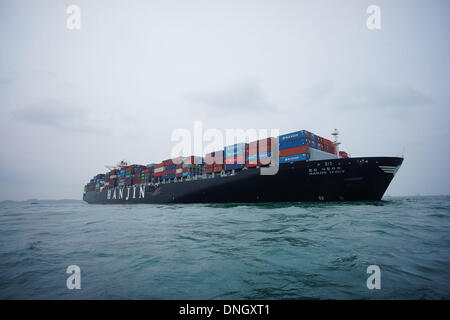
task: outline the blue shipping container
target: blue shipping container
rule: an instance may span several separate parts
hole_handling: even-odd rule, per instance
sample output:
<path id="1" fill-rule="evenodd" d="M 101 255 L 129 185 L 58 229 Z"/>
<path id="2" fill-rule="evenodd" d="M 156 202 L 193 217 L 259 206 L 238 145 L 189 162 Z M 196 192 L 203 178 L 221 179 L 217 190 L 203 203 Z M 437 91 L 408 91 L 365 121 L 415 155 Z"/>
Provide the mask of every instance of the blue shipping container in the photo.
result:
<path id="1" fill-rule="evenodd" d="M 301 154 L 284 157 L 280 157 L 279 159 L 279 163 L 284 163 L 301 161 L 308 160 L 310 155 L 308 154 L 310 153 L 305 153 L 307 154 Z"/>
<path id="2" fill-rule="evenodd" d="M 232 157 L 245 155 L 245 150 L 236 150 L 234 151 L 225 151 L 225 158 L 232 158 Z"/>
<path id="3" fill-rule="evenodd" d="M 184 177 L 189 176 L 193 176 L 196 174 L 192 172 L 183 172 L 182 175 Z"/>
<path id="4" fill-rule="evenodd" d="M 279 136 L 279 142 L 281 142 L 293 140 L 304 138 L 308 138 L 308 131 L 304 130 L 299 131 Z M 312 137 L 312 134 L 311 135 Z"/>
<path id="5" fill-rule="evenodd" d="M 225 170 L 231 170 L 242 169 L 244 166 L 244 164 L 226 164 L 225 166 Z"/>
<path id="6" fill-rule="evenodd" d="M 240 144 L 236 144 L 229 146 L 227 146 L 224 148 L 225 158 L 229 158 L 237 156 L 240 156 L 245 154 L 246 144 L 244 143 L 238 143 Z"/>
<path id="7" fill-rule="evenodd" d="M 284 142 L 280 142 L 279 145 L 279 150 L 281 150 L 299 146 L 309 145 L 308 139 L 304 138 L 300 138 L 300 139 L 286 141 Z"/>
<path id="8" fill-rule="evenodd" d="M 176 168 L 176 164 L 171 164 L 169 165 L 164 167 L 164 170 L 168 170 L 175 169 Z"/>
<path id="9" fill-rule="evenodd" d="M 271 152 L 264 152 L 266 153 L 262 153 L 258 154 L 258 159 L 263 159 L 270 158 L 271 156 Z"/>
<path id="10" fill-rule="evenodd" d="M 225 147 L 224 150 L 238 150 L 240 149 L 245 150 L 246 146 L 246 143 L 237 143 L 239 144 L 230 145 Z"/>

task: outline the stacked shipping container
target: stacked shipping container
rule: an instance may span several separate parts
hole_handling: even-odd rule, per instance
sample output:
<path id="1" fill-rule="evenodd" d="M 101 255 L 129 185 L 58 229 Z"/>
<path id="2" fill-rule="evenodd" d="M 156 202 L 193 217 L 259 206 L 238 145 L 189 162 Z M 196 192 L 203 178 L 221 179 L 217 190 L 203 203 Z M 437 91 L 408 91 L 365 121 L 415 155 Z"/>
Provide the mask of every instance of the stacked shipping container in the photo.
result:
<path id="1" fill-rule="evenodd" d="M 164 163 L 160 163 L 155 165 L 153 170 L 154 172 L 154 177 L 156 181 L 161 181 L 164 174 Z"/>
<path id="2" fill-rule="evenodd" d="M 272 140 L 275 138 L 268 138 L 264 139 L 258 140 L 258 165 L 263 166 L 270 165 L 271 161 L 271 151 Z"/>
<path id="3" fill-rule="evenodd" d="M 247 145 L 246 154 L 246 167 L 256 167 L 258 164 L 258 141 L 255 141 L 251 142 Z"/>
<path id="4" fill-rule="evenodd" d="M 335 146 L 330 140 L 323 138 L 305 130 L 295 132 L 279 136 L 279 162 L 281 163 L 301 161 L 310 159 L 310 148 L 312 148 L 326 152 L 331 154 L 335 153 Z"/>
<path id="5" fill-rule="evenodd" d="M 248 168 L 269 165 L 271 160 L 273 138 L 268 138 L 246 143 L 239 143 L 227 146 L 222 150 L 206 154 L 204 159 L 196 156 L 180 157 L 165 160 L 158 164 L 150 164 L 146 166 L 137 164 L 112 170 L 105 174 L 97 174 L 85 187 L 85 191 L 93 191 L 103 187 L 111 187 L 156 182 L 169 179 L 180 178 L 226 171 L 241 169 L 245 166 Z M 336 148 L 331 141 L 305 130 L 299 131 L 279 136 L 279 162 L 284 163 L 308 160 L 313 152 L 336 154 Z M 350 156 L 341 150 L 338 155 L 343 158 Z"/>
<path id="6" fill-rule="evenodd" d="M 224 150 L 219 150 L 221 151 L 217 151 L 209 153 L 205 155 L 205 172 L 208 173 L 212 173 L 221 172 L 224 168 Z"/>
<path id="7" fill-rule="evenodd" d="M 252 167 L 270 165 L 271 161 L 271 154 L 272 142 L 274 138 L 267 138 L 248 143 L 246 155 L 246 167 Z"/>
<path id="8" fill-rule="evenodd" d="M 224 148 L 225 165 L 224 168 L 227 171 L 239 169 L 242 169 L 245 165 L 245 159 L 247 147 L 248 145 L 245 143 L 238 143 Z"/>
<path id="9" fill-rule="evenodd" d="M 204 172 L 204 160 L 202 157 L 194 156 L 184 157 L 183 160 L 181 174 L 182 177 L 191 177 L 197 175 L 202 175 Z"/>
<path id="10" fill-rule="evenodd" d="M 174 179 L 175 177 L 176 171 L 176 167 L 177 165 L 172 161 L 171 163 L 167 162 L 168 164 L 164 166 L 164 172 L 163 179 Z"/>

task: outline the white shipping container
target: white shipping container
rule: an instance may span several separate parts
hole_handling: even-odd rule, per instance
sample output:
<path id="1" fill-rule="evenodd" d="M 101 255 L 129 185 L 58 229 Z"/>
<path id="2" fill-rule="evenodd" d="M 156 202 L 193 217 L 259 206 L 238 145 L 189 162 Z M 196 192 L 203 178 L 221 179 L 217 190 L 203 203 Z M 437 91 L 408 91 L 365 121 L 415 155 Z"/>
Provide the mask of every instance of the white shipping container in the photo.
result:
<path id="1" fill-rule="evenodd" d="M 309 148 L 310 156 L 310 161 L 315 160 L 320 160 L 337 159 L 337 155 L 320 150 L 311 147 Z"/>

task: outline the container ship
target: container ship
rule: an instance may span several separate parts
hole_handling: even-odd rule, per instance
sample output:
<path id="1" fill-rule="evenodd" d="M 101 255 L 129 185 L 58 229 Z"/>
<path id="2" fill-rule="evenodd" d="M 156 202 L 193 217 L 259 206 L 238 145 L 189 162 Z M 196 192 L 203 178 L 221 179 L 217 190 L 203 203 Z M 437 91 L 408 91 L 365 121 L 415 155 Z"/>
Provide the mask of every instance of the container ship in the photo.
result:
<path id="1" fill-rule="evenodd" d="M 246 143 L 239 143 L 228 146 L 221 150 L 205 154 L 203 158 L 198 156 L 180 157 L 146 165 L 130 164 L 123 161 L 105 173 L 94 176 L 84 188 L 83 200 L 92 204 L 166 203 L 231 203 L 281 202 L 324 201 L 376 201 L 381 199 L 403 161 L 402 157 L 352 157 L 344 151 L 339 151 L 338 132 L 334 130 L 334 142 L 304 130 L 299 131 Z"/>

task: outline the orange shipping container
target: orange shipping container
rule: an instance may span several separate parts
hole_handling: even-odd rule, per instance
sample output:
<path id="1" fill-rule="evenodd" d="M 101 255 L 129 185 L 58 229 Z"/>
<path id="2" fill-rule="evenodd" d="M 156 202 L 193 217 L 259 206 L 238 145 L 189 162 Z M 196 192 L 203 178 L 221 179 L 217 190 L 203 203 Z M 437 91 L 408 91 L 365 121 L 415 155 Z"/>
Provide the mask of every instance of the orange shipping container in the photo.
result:
<path id="1" fill-rule="evenodd" d="M 279 150 L 279 157 L 284 157 L 298 154 L 309 153 L 309 146 L 299 146 L 295 147 L 286 149 Z"/>

